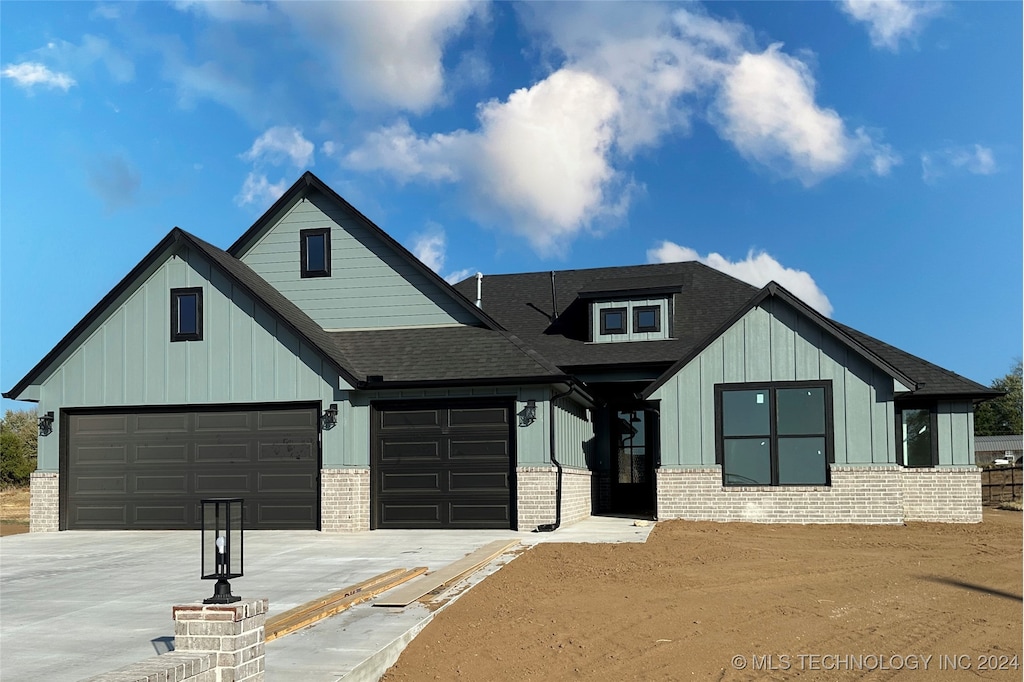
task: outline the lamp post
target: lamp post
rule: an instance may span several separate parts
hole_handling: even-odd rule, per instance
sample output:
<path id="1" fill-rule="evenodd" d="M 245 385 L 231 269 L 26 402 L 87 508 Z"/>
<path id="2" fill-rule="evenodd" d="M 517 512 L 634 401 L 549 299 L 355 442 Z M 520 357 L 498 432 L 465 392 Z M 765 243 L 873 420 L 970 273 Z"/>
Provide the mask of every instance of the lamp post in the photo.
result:
<path id="1" fill-rule="evenodd" d="M 243 500 L 238 498 L 201 499 L 201 512 L 202 542 L 201 547 L 202 579 L 216 579 L 213 597 L 203 600 L 207 604 L 224 604 L 239 601 L 240 597 L 231 595 L 229 579 L 243 576 L 243 541 L 242 522 Z"/>

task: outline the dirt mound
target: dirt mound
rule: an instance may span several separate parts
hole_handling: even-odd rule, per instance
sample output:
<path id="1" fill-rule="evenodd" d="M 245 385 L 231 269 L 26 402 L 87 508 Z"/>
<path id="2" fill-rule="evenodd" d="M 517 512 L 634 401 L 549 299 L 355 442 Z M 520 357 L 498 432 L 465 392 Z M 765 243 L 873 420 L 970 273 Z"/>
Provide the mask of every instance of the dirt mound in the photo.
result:
<path id="1" fill-rule="evenodd" d="M 383 680 L 636 680 L 859 679 L 1022 679 L 1021 513 L 988 510 L 979 525 L 913 524 L 905 526 L 796 526 L 672 521 L 658 524 L 645 545 L 588 545 L 542 544 L 523 554 L 445 609 L 412 643 Z"/>

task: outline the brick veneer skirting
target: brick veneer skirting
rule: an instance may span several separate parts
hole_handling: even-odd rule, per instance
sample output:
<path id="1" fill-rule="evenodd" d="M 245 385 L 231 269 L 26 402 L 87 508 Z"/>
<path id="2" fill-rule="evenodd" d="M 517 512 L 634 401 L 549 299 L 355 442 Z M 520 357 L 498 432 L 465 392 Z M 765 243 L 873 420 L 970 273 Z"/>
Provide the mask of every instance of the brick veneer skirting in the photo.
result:
<path id="1" fill-rule="evenodd" d="M 908 520 L 950 522 L 979 522 L 981 517 L 980 470 L 974 467 L 939 469 L 907 469 L 897 466 L 831 466 L 831 486 L 768 487 L 764 486 L 723 487 L 720 467 L 681 469 L 658 469 L 657 476 L 658 518 L 721 521 L 742 521 L 766 523 L 831 523 L 898 524 Z"/>
<path id="2" fill-rule="evenodd" d="M 540 525 L 554 523 L 556 519 L 556 501 L 557 469 L 551 465 L 539 467 L 517 467 L 517 512 L 518 530 L 523 531 L 531 530 Z M 591 515 L 591 471 L 565 467 L 563 471 L 562 478 L 561 525 L 568 525 Z"/>
<path id="3" fill-rule="evenodd" d="M 31 474 L 30 481 L 30 532 L 51 532 L 59 530 L 59 474 L 55 472 L 44 472 L 36 471 Z"/>
<path id="4" fill-rule="evenodd" d="M 370 530 L 370 469 L 322 469 L 321 474 L 321 530 L 325 532 L 351 532 Z"/>

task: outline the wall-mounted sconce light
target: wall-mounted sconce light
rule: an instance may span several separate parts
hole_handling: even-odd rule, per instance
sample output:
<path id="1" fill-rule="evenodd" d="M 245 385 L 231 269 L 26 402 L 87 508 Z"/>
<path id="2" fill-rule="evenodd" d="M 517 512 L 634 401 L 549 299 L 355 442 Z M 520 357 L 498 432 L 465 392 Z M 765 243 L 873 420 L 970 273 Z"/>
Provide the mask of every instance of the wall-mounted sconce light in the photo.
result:
<path id="1" fill-rule="evenodd" d="M 324 430 L 331 430 L 337 423 L 338 411 L 338 406 L 336 403 L 332 403 L 324 412 L 321 417 L 321 425 Z"/>
<path id="2" fill-rule="evenodd" d="M 52 432 L 52 427 L 54 420 L 54 411 L 49 411 L 38 417 L 38 435 L 44 437 L 50 435 Z"/>
<path id="3" fill-rule="evenodd" d="M 201 523 L 202 529 L 201 549 L 202 579 L 216 579 L 214 595 L 202 602 L 208 604 L 224 604 L 239 601 L 240 597 L 231 594 L 229 579 L 243 576 L 243 543 L 242 520 L 244 500 L 237 498 L 201 499 Z"/>
<path id="4" fill-rule="evenodd" d="M 517 415 L 519 418 L 519 427 L 526 427 L 532 424 L 536 419 L 536 401 L 533 399 L 529 399 L 521 411 Z"/>

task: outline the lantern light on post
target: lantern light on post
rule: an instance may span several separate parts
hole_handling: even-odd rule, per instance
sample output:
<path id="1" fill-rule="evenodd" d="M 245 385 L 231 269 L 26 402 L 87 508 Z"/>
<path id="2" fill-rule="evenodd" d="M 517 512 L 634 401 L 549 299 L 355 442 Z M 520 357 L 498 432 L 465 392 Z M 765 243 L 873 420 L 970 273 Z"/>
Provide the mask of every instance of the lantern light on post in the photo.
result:
<path id="1" fill-rule="evenodd" d="M 238 498 L 201 499 L 202 546 L 201 547 L 202 579 L 216 579 L 214 595 L 202 602 L 208 604 L 223 604 L 239 601 L 240 597 L 231 595 L 229 579 L 243 576 L 243 541 L 242 522 L 243 500 Z"/>

